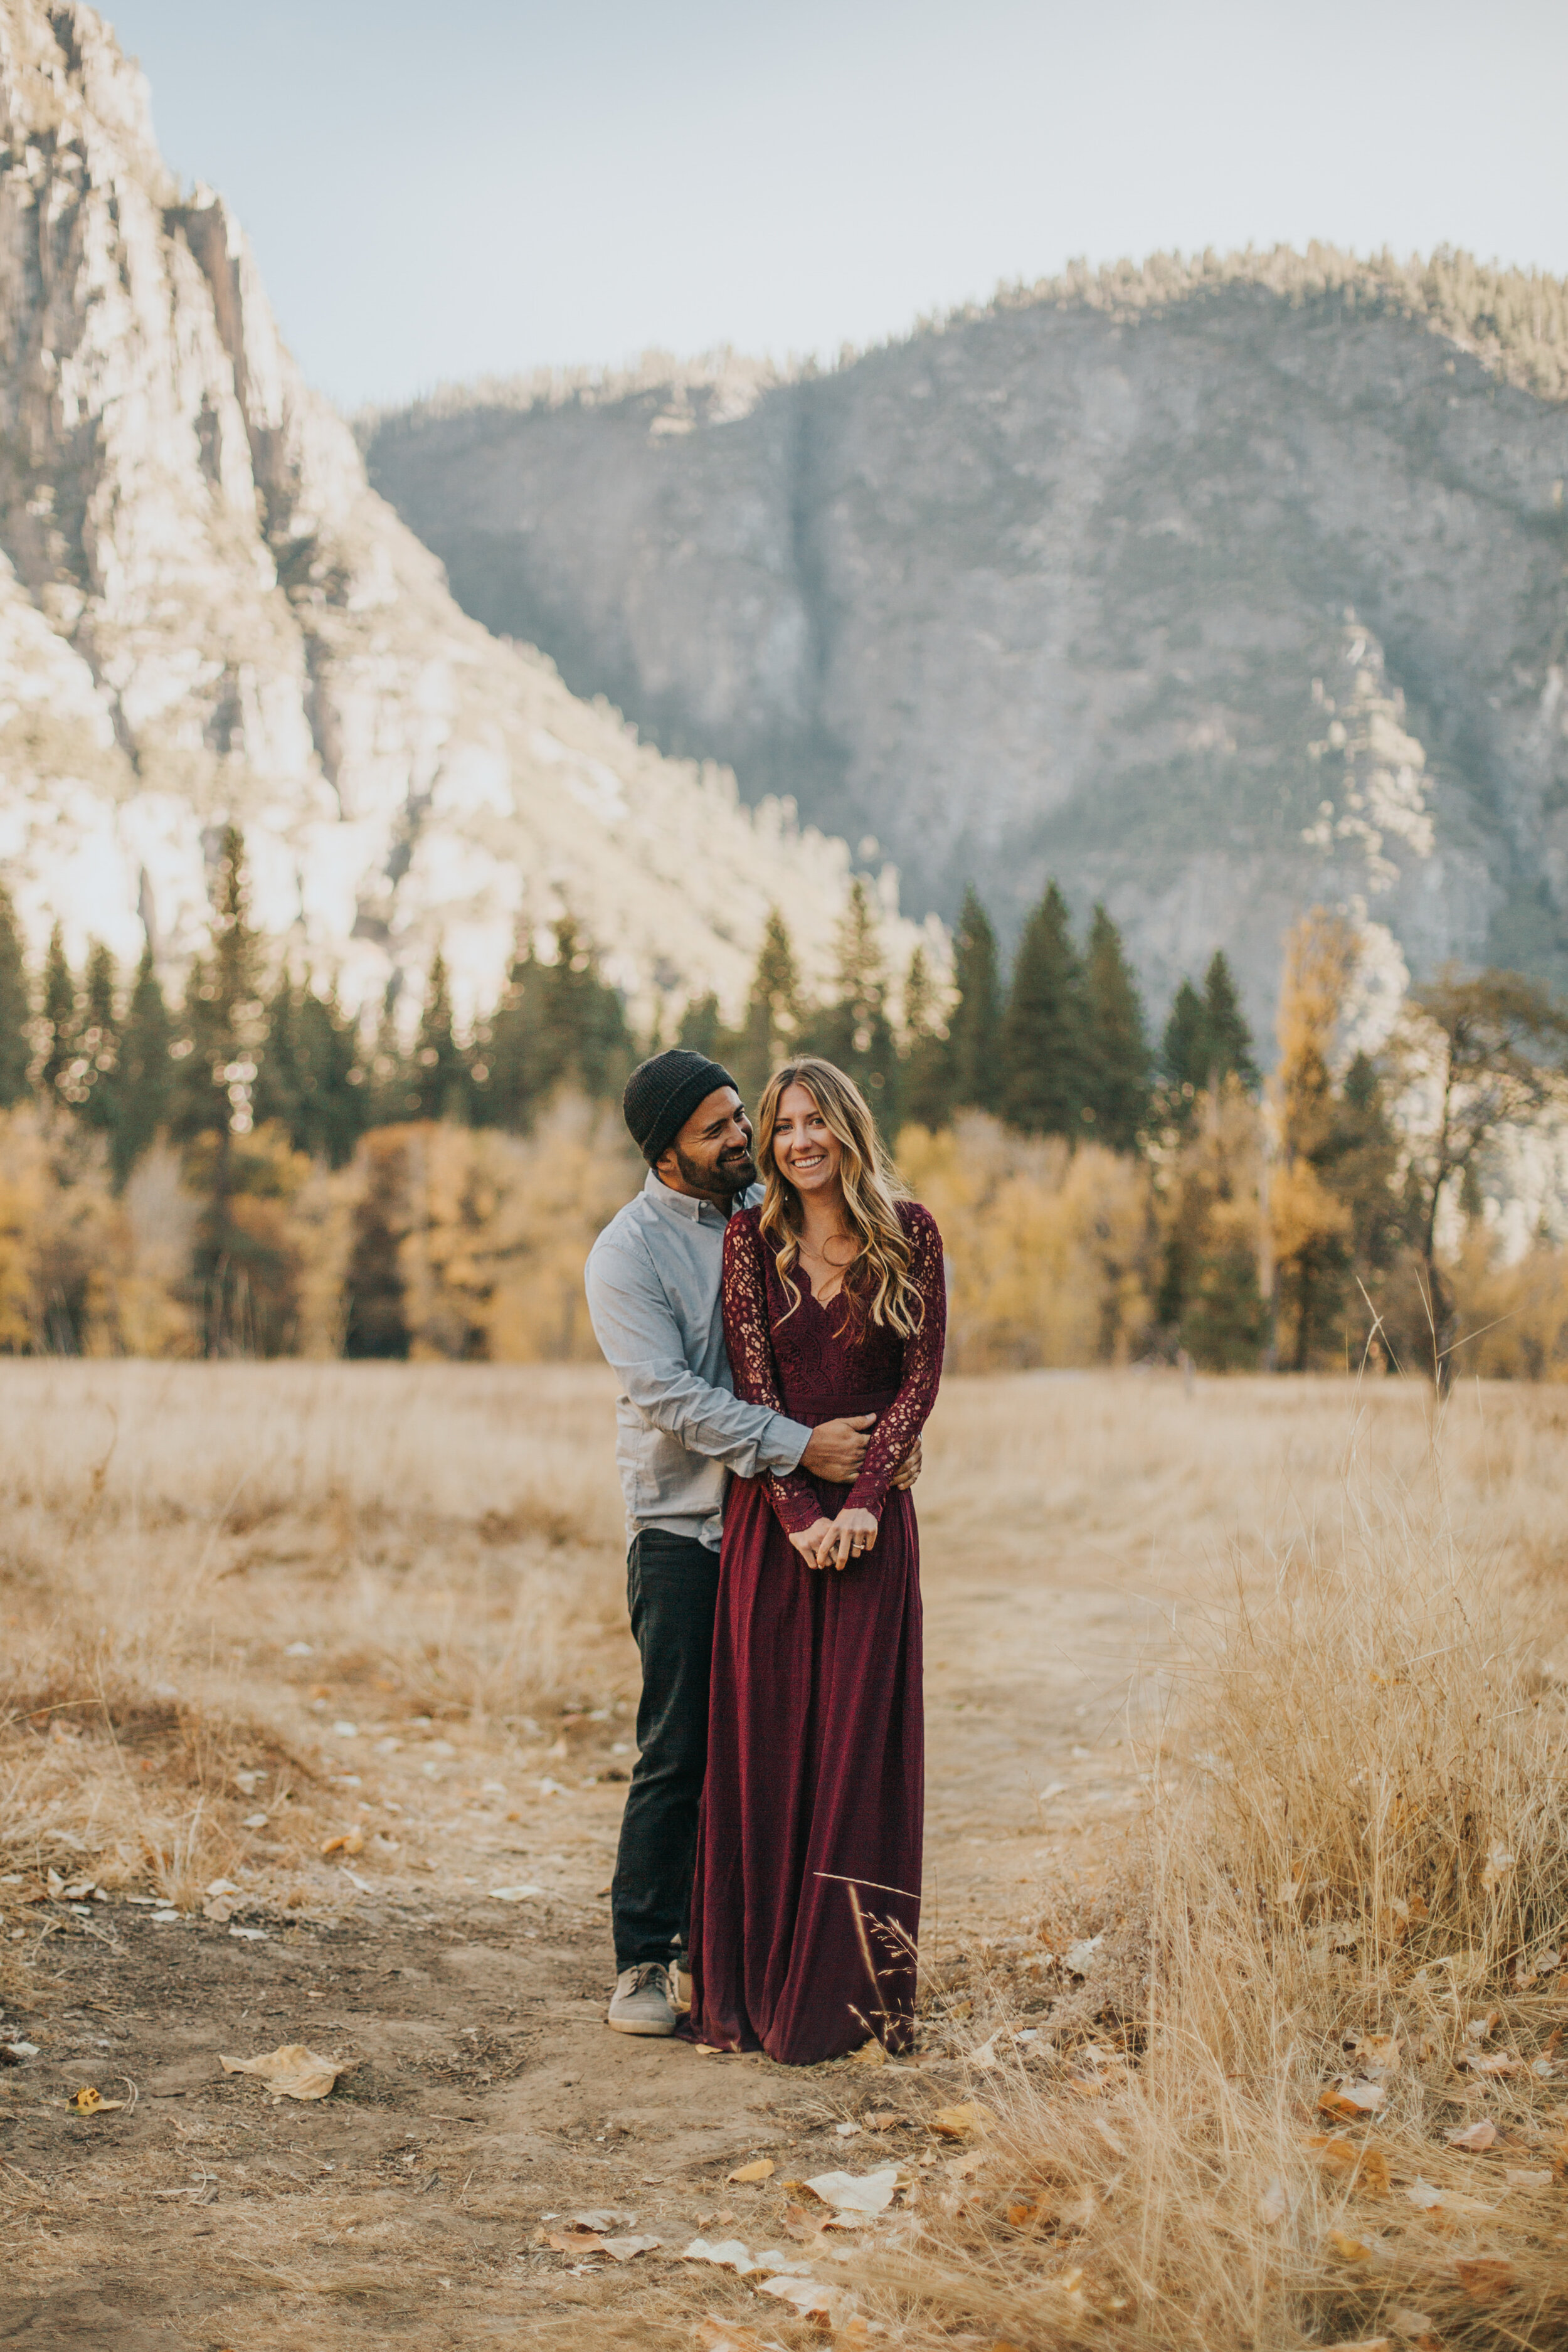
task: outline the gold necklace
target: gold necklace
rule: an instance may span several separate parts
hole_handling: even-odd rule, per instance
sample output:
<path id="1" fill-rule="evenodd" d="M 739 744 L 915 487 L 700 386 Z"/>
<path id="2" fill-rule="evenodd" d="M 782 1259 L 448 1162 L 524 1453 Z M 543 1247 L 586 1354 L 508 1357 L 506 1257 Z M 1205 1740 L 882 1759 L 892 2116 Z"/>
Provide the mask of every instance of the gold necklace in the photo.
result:
<path id="1" fill-rule="evenodd" d="M 840 1233 L 828 1235 L 821 1248 L 808 1247 L 803 1237 L 797 1244 L 797 1255 L 836 1269 L 839 1269 L 840 1262 L 833 1260 L 828 1254 L 828 1244 L 840 1241 L 848 1244 L 851 1249 L 851 1259 L 843 1263 L 847 1265 L 858 1253 L 858 1247 L 853 1236 Z"/>

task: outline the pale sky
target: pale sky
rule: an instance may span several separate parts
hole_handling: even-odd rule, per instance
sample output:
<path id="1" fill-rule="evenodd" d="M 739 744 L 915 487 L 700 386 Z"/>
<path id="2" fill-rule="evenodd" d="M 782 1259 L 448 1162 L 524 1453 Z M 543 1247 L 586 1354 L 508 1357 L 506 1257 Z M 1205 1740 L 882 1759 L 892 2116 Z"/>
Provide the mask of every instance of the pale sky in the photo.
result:
<path id="1" fill-rule="evenodd" d="M 443 382 L 556 364 L 617 364 L 649 348 L 832 355 L 909 329 L 918 316 L 1054 272 L 1068 259 L 1324 239 L 1363 251 L 1463 245 L 1487 257 L 1568 274 L 1568 0 L 127 0 L 105 12 L 151 78 L 155 124 L 171 167 L 222 189 L 247 226 L 286 336 L 312 382 L 344 405 L 406 398 Z"/>

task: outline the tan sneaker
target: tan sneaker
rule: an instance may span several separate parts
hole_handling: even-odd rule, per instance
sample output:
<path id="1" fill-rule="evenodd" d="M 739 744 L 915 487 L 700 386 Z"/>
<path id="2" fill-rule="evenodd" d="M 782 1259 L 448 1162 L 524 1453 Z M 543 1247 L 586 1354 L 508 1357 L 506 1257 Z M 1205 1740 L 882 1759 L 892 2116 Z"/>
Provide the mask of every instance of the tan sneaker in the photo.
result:
<path id="1" fill-rule="evenodd" d="M 642 1962 L 620 1972 L 605 2021 L 613 2030 L 636 2035 L 669 2036 L 677 2031 L 678 2019 L 668 1969 L 659 1962 Z"/>

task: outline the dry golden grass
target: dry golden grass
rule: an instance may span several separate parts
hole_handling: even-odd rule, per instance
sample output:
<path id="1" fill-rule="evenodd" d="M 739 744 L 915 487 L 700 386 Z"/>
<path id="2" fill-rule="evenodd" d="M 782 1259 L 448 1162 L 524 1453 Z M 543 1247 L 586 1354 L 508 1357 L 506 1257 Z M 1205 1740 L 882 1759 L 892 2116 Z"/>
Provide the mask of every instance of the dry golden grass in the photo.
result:
<path id="1" fill-rule="evenodd" d="M 315 1900 L 331 1877 L 316 1865 L 323 1830 L 340 1824 L 317 1738 L 332 1718 L 373 1716 L 389 1734 L 423 1717 L 478 1754 L 531 1731 L 527 1709 L 556 1705 L 601 1671 L 605 1631 L 616 1622 L 621 1530 L 602 1374 L 591 1370 L 106 1363 L 0 1364 L 0 1867 L 151 1885 L 188 1907 L 216 1874 Z M 270 1817 L 263 1837 L 244 1831 L 258 1802 Z"/>
<path id="2" fill-rule="evenodd" d="M 1022 1975 L 994 1981 L 975 2036 L 993 2062 L 974 2075 L 994 2127 L 960 2165 L 906 2263 L 880 2265 L 885 2310 L 914 2345 L 949 2341 L 955 2326 L 1025 2347 L 1111 2341 L 1164 2352 L 1317 2344 L 1558 2345 L 1568 2326 L 1568 1721 L 1562 1679 L 1541 1662 L 1563 1631 L 1561 1408 L 1550 1395 L 1469 1391 L 1439 1414 L 1419 1391 L 1245 1383 L 1177 1401 L 1169 1385 L 1134 1413 L 1125 1386 L 1084 1400 L 1067 1488 L 1078 1541 L 1120 1483 L 1119 1549 L 1136 1534 L 1164 1558 L 1166 1594 L 1186 1591 L 1190 1628 L 1166 1655 L 1142 1736 L 1152 1798 L 1133 1844 L 1090 1920 L 1047 1914 L 1033 1949 L 1097 1926 L 1106 1937 L 1081 1990 L 1056 2001 L 1034 2046 L 1015 2042 Z M 1186 1411 L 1186 1462 L 1173 1459 L 1172 1419 Z M 1202 1591 L 1193 1537 L 1221 1570 Z"/>
<path id="3" fill-rule="evenodd" d="M 923 2178 L 911 2240 L 865 2276 L 864 2301 L 910 2347 L 1102 2344 L 1157 2352 L 1377 2341 L 1548 2347 L 1568 2338 L 1567 1973 L 1543 1958 L 1568 1946 L 1568 1727 L 1552 1661 L 1564 1646 L 1568 1400 L 1521 1386 L 1461 1389 L 1442 1413 L 1414 1382 L 1181 1381 L 1172 1374 L 952 1381 L 943 1395 L 920 1498 L 930 1593 L 944 1609 L 983 1570 L 1019 1601 L 984 1660 L 1026 1664 L 1022 1604 L 1038 1584 L 1091 1586 L 1125 1601 L 1126 1639 L 1103 1682 L 1130 1686 L 1147 1802 L 1110 1867 L 1049 1885 L 1023 1917 L 1013 1885 L 994 1888 L 991 1961 L 933 1990 L 931 2035 L 990 2050 L 973 2080 L 992 2127 Z M 147 1884 L 190 1905 L 216 1874 L 323 1906 L 337 1868 L 318 1849 L 346 1815 L 321 1740 L 338 1709 L 358 1717 L 356 1811 L 389 1829 L 377 1882 L 418 1866 L 421 1832 L 382 1811 L 374 1734 L 446 1738 L 457 1773 L 537 1749 L 547 1708 L 614 1706 L 628 1690 L 607 1379 L 590 1368 L 0 1365 L 1 1871 Z M 1363 2123 L 1320 2110 L 1346 2077 L 1383 2093 Z M 1105 1937 L 1081 1986 L 1060 1966 L 1070 1937 Z M 1480 2120 L 1497 2128 L 1489 2148 L 1461 2151 L 1447 2135 Z M 268 1825 L 246 1830 L 259 1770 Z"/>

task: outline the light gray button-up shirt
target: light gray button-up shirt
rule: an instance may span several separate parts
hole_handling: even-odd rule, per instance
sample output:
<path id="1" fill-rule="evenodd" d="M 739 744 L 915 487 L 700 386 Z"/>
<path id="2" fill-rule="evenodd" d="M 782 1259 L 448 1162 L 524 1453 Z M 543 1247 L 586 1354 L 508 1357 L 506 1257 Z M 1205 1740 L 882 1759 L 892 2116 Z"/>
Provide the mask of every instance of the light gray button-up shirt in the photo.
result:
<path id="1" fill-rule="evenodd" d="M 628 1533 L 656 1527 L 720 1547 L 726 1475 L 795 1470 L 813 1433 L 781 1414 L 735 1398 L 723 1338 L 720 1294 L 725 1213 L 710 1202 L 674 1192 L 650 1169 L 644 1189 L 602 1231 L 585 1264 L 585 1287 L 595 1337 L 623 1385 L 617 1402 L 617 1463 L 626 1503 Z M 758 1186 L 735 1205 L 750 1205 L 762 1196 Z"/>

